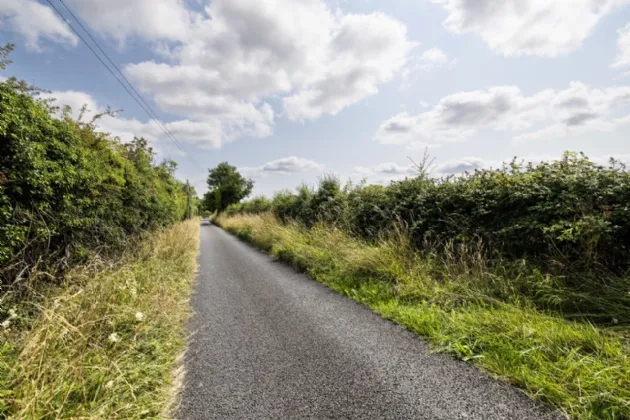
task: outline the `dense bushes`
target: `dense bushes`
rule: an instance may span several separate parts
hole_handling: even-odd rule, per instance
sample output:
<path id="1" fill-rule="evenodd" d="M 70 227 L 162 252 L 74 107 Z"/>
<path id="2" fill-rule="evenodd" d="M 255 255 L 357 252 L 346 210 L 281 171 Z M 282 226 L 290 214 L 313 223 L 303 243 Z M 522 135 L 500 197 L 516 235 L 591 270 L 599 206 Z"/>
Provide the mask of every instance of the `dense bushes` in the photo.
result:
<path id="1" fill-rule="evenodd" d="M 518 288 L 518 293 L 542 308 L 560 311 L 567 317 L 585 317 L 599 323 L 628 323 L 630 310 L 630 277 L 630 175 L 624 166 L 614 161 L 605 166 L 597 165 L 582 155 L 567 153 L 560 160 L 532 165 L 513 162 L 495 170 L 484 170 L 458 177 L 434 179 L 422 175 L 392 183 L 388 186 L 366 185 L 340 187 L 339 182 L 331 177 L 323 178 L 316 189 L 301 185 L 295 193 L 284 191 L 277 194 L 271 202 L 271 211 L 283 222 L 294 220 L 309 228 L 320 222 L 333 224 L 356 237 L 376 242 L 395 230 L 403 230 L 416 251 L 431 255 L 458 254 L 465 259 L 472 255 L 480 255 L 491 274 L 502 286 L 491 289 L 493 297 L 501 299 L 515 295 L 504 288 Z M 251 203 L 244 202 L 230 212 L 259 213 L 250 209 Z"/>
<path id="2" fill-rule="evenodd" d="M 71 120 L 68 108 L 62 112 L 37 97 L 36 91 L 13 79 L 0 83 L 0 238 L 0 278 L 4 287 L 27 275 L 34 266 L 52 268 L 47 263 L 54 261 L 56 269 L 62 269 L 96 251 L 109 250 L 122 246 L 126 238 L 183 218 L 186 211 L 186 185 L 174 178 L 175 162 L 166 161 L 157 165 L 153 163 L 154 155 L 144 139 L 135 139 L 131 144 L 124 144 L 108 135 L 96 131 L 95 121 L 83 122 Z"/>
<path id="3" fill-rule="evenodd" d="M 263 196 L 259 196 L 245 202 L 241 203 L 232 204 L 228 206 L 225 212 L 229 215 L 234 214 L 241 213 L 258 214 L 267 212 L 271 210 L 271 201 Z"/>
<path id="4" fill-rule="evenodd" d="M 375 239 L 397 224 L 404 224 L 417 248 L 422 248 L 427 243 L 438 244 L 463 242 L 475 246 L 482 245 L 496 255 L 512 258 L 526 258 L 542 262 L 554 261 L 568 268 L 597 264 L 620 273 L 630 268 L 630 175 L 623 165 L 613 161 L 609 166 L 597 165 L 584 156 L 568 153 L 559 160 L 536 165 L 513 162 L 495 170 L 484 170 L 458 177 L 436 179 L 420 176 L 393 183 L 389 186 L 367 185 L 341 187 L 338 181 L 332 177 L 323 178 L 316 189 L 301 185 L 294 194 L 286 190 L 277 194 L 270 205 L 274 213 L 282 221 L 293 219 L 309 226 L 321 221 L 334 223 L 364 238 Z M 233 211 L 250 212 L 250 203 L 246 202 Z"/>

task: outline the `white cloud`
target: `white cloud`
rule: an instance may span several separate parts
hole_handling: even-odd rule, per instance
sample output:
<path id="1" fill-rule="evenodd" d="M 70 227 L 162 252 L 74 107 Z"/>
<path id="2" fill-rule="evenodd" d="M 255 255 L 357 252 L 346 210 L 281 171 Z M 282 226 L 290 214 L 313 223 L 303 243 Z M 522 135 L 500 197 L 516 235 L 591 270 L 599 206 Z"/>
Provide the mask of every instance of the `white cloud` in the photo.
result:
<path id="1" fill-rule="evenodd" d="M 211 132 L 220 138 L 211 142 L 215 146 L 240 137 L 265 137 L 273 134 L 275 113 L 271 103 L 280 104 L 282 115 L 296 121 L 316 119 L 325 114 L 332 115 L 378 92 L 380 85 L 391 80 L 404 65 L 409 52 L 415 45 L 407 39 L 406 25 L 382 13 L 353 14 L 331 9 L 324 0 L 289 2 L 285 0 L 212 0 L 201 10 L 188 7 L 185 0 L 112 0 L 105 3 L 99 0 L 66 0 L 81 20 L 102 36 L 116 40 L 121 45 L 138 39 L 150 43 L 154 52 L 165 62 L 147 61 L 127 64 L 123 68 L 126 75 L 140 90 L 152 96 L 161 109 L 187 119 L 187 132 Z M 77 40 L 66 25 L 54 16 L 52 9 L 32 0 L 0 0 L 0 14 L 25 36 L 34 48 L 43 35 L 76 46 Z M 433 60 L 439 59 L 434 52 L 426 57 Z"/>
<path id="2" fill-rule="evenodd" d="M 320 58 L 322 67 L 319 72 L 311 71 L 308 76 L 309 80 L 292 95 L 284 99 L 284 106 L 289 118 L 293 120 L 315 119 L 324 114 L 335 115 L 346 107 L 358 102 L 378 92 L 378 85 L 390 81 L 393 76 L 405 63 L 407 54 L 414 45 L 406 40 L 406 27 L 401 23 L 383 14 L 373 13 L 369 15 L 337 15 L 331 20 L 325 23 L 324 29 L 331 37 Z"/>
<path id="3" fill-rule="evenodd" d="M 322 169 L 323 165 L 307 159 L 292 156 L 290 157 L 283 158 L 268 162 L 258 167 L 244 167 L 239 169 L 250 176 L 255 176 L 275 174 L 283 175 L 300 172 Z"/>
<path id="4" fill-rule="evenodd" d="M 192 29 L 196 22 L 195 15 L 187 10 L 183 0 L 110 0 L 106 1 L 98 0 L 65 0 L 70 8 L 84 21 L 100 34 L 116 40 L 122 44 L 129 38 L 136 37 L 153 42 L 162 40 L 171 41 L 184 41 L 191 38 Z"/>
<path id="5" fill-rule="evenodd" d="M 403 166 L 391 162 L 387 162 L 376 165 L 372 167 L 366 167 L 358 166 L 354 168 L 354 172 L 359 174 L 368 175 L 374 174 L 395 176 L 398 175 L 411 175 L 416 173 L 415 167 L 413 165 Z"/>
<path id="6" fill-rule="evenodd" d="M 442 50 L 435 47 L 424 51 L 421 55 L 416 55 L 410 58 L 408 63 L 402 71 L 401 73 L 402 79 L 401 89 L 406 89 L 416 80 L 411 80 L 414 75 L 417 80 L 418 73 L 435 71 L 444 68 L 452 68 L 457 63 L 457 59 L 451 58 Z"/>
<path id="7" fill-rule="evenodd" d="M 177 154 L 182 153 L 170 141 L 167 136 L 160 128 L 157 122 L 153 120 L 143 122 L 133 118 L 124 118 L 121 114 L 114 117 L 107 115 L 103 115 L 96 122 L 99 131 L 109 133 L 119 138 L 124 142 L 129 142 L 135 137 L 143 137 L 152 142 L 152 146 L 160 150 L 168 150 Z M 201 148 L 220 148 L 226 136 L 222 131 L 222 126 L 217 120 L 210 119 L 203 122 L 187 120 L 180 120 L 165 123 L 166 128 L 181 142 L 194 144 Z M 104 112 L 106 107 L 100 105 L 92 96 L 84 92 L 72 91 L 56 91 L 40 95 L 42 99 L 56 98 L 53 104 L 62 107 L 66 104 L 72 108 L 71 116 L 75 119 L 79 117 L 81 108 L 86 104 L 87 108 L 82 120 L 89 123 L 96 114 Z"/>
<path id="8" fill-rule="evenodd" d="M 520 130 L 530 127 L 534 122 L 546 118 L 548 111 L 545 105 L 554 93 L 548 89 L 528 97 L 523 95 L 517 86 L 501 86 L 482 91 L 461 92 L 444 97 L 431 110 L 412 116 L 405 111 L 385 121 L 379 128 L 375 137 L 377 142 L 389 144 L 407 144 L 419 141 L 423 138 L 434 141 L 454 141 L 466 139 L 481 129 L 490 128 L 497 130 Z"/>
<path id="9" fill-rule="evenodd" d="M 391 162 L 386 162 L 369 167 L 361 166 L 355 166 L 353 169 L 353 173 L 361 177 L 370 181 L 370 183 L 386 185 L 393 181 L 397 181 L 416 176 L 417 172 L 416 168 L 412 165 L 406 165 L 408 166 L 401 165 Z"/>
<path id="10" fill-rule="evenodd" d="M 444 66 L 449 63 L 449 59 L 445 52 L 438 48 L 432 48 L 425 51 L 420 58 L 420 68 L 426 70 L 439 68 Z"/>
<path id="11" fill-rule="evenodd" d="M 299 121 L 317 118 L 324 114 L 334 115 L 344 108 L 378 92 L 378 86 L 392 79 L 394 73 L 402 67 L 413 44 L 407 40 L 406 27 L 401 23 L 381 13 L 363 14 L 345 14 L 340 11 L 332 12 L 322 0 L 309 0 L 300 2 L 241 0 L 214 0 L 202 14 L 196 14 L 186 42 L 172 48 L 159 48 L 162 53 L 170 56 L 170 63 L 143 62 L 127 65 L 124 70 L 127 76 L 144 91 L 152 94 L 160 107 L 172 113 L 197 119 L 212 116 L 219 118 L 224 132 L 262 137 L 272 134 L 274 111 L 268 101 L 280 98 L 286 117 Z"/>
<path id="12" fill-rule="evenodd" d="M 579 82 L 571 82 L 568 88 L 562 91 L 544 90 L 527 97 L 516 86 L 492 87 L 485 91 L 460 92 L 443 98 L 430 110 L 414 115 L 404 112 L 398 114 L 382 123 L 375 136 L 376 141 L 387 144 L 407 144 L 411 148 L 417 149 L 427 145 L 422 139 L 431 140 L 430 146 L 437 141 L 453 141 L 464 140 L 484 129 L 519 132 L 528 129 L 536 123 L 548 123 L 542 129 L 515 135 L 514 140 L 521 141 L 542 138 L 550 138 L 579 133 L 601 131 L 611 131 L 630 122 L 630 115 L 620 117 L 614 116 L 618 110 L 630 104 L 630 86 L 620 86 L 601 89 L 593 88 Z"/>
<path id="13" fill-rule="evenodd" d="M 625 70 L 630 70 L 630 23 L 617 30 L 618 39 L 617 37 L 617 54 L 614 61 L 610 67 L 614 69 Z"/>
<path id="14" fill-rule="evenodd" d="M 456 175 L 468 172 L 474 172 L 475 170 L 488 168 L 494 165 L 492 163 L 477 157 L 466 157 L 455 160 L 452 160 L 439 165 L 435 168 L 435 172 L 442 175 L 448 175 L 452 174 Z"/>
<path id="15" fill-rule="evenodd" d="M 611 13 L 618 7 L 630 3 L 626 0 L 508 0 L 504 1 L 488 0 L 432 0 L 444 7 L 448 13 L 443 25 L 453 33 L 460 34 L 471 32 L 478 33 L 493 51 L 507 56 L 534 55 L 552 57 L 569 53 L 579 48 L 584 40 L 589 37 L 602 18 Z"/>
<path id="16" fill-rule="evenodd" d="M 441 165 L 437 165 L 434 171 L 436 175 L 459 175 L 467 172 L 471 173 L 476 170 L 500 168 L 504 163 L 510 163 L 515 157 L 508 157 L 502 160 L 489 160 L 477 157 L 465 157 L 458 159 L 450 160 Z M 537 164 L 545 162 L 559 161 L 563 157 L 560 155 L 534 154 L 522 156 L 516 156 L 516 162 L 524 164 L 530 163 Z M 587 156 L 591 161 L 600 165 L 609 165 L 611 158 L 623 163 L 630 163 L 630 154 L 615 154 L 611 155 Z"/>
<path id="17" fill-rule="evenodd" d="M 614 116 L 616 111 L 630 104 L 630 86 L 622 86 L 600 89 L 592 88 L 580 82 L 571 82 L 569 88 L 555 94 L 549 105 L 550 109 L 551 124 L 539 130 L 515 136 L 515 140 L 520 141 L 539 139 L 548 139 L 589 132 L 610 132 L 630 122 L 630 115 L 619 117 Z"/>
<path id="18" fill-rule="evenodd" d="M 54 10 L 49 7 L 43 5 L 34 0 L 0 0 L 0 24 L 12 27 L 12 30 L 24 37 L 27 48 L 34 51 L 41 51 L 41 39 L 46 39 L 63 44 L 72 46 L 76 46 L 78 42 L 78 38 L 71 30 L 64 21 L 59 18 Z"/>

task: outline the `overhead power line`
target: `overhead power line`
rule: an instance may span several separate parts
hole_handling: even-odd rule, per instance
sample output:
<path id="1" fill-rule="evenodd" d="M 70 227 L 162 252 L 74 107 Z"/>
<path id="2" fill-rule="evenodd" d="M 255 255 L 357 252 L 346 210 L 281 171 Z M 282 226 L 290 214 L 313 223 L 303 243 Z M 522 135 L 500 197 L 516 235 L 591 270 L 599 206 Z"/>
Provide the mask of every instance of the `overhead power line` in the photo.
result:
<path id="1" fill-rule="evenodd" d="M 152 109 L 124 75 L 120 69 L 116 65 L 109 57 L 90 33 L 75 15 L 62 0 L 59 0 L 65 8 L 75 20 L 109 62 L 118 72 L 122 78 L 129 86 L 125 85 L 121 79 L 104 61 L 92 47 L 83 37 L 70 23 L 51 1 L 47 0 L 49 4 L 91 51 L 101 63 L 115 78 L 118 82 L 133 99 L 158 126 L 166 135 L 185 155 L 199 170 L 203 171 L 203 169 L 186 151 L 181 144 L 165 125 L 158 116 L 156 112 Z"/>

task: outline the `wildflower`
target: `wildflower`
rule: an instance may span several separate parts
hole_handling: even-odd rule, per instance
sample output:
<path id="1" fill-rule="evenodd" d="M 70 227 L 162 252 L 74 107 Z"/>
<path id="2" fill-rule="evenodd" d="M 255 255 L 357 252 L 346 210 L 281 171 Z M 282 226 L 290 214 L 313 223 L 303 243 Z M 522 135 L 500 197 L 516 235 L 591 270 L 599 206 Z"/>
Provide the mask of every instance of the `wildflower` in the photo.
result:
<path id="1" fill-rule="evenodd" d="M 136 312 L 135 317 L 137 321 L 142 321 L 144 317 L 144 314 L 141 312 Z"/>
<path id="2" fill-rule="evenodd" d="M 114 382 L 115 381 L 111 380 L 107 382 L 105 386 L 107 388 L 111 388 L 113 386 Z"/>
<path id="3" fill-rule="evenodd" d="M 0 324 L 4 329 L 7 329 L 10 325 L 10 319 L 6 319 L 5 321 Z"/>
<path id="4" fill-rule="evenodd" d="M 8 312 L 9 314 L 9 318 L 13 318 L 17 317 L 17 313 L 16 313 L 15 309 L 11 308 L 11 310 L 10 308 Z"/>
<path id="5" fill-rule="evenodd" d="M 113 343 L 115 343 L 119 341 L 119 338 L 115 332 L 111 334 L 110 334 L 108 338 L 109 341 Z"/>

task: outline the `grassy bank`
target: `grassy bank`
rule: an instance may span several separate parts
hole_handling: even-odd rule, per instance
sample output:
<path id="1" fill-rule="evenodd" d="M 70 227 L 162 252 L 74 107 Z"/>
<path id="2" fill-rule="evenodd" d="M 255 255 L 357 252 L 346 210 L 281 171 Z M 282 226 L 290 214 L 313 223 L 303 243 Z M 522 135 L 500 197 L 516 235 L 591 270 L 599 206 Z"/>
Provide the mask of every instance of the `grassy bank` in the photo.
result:
<path id="1" fill-rule="evenodd" d="M 281 224 L 273 215 L 241 215 L 223 216 L 214 219 L 218 225 L 308 274 L 317 280 L 363 304 L 428 339 L 437 349 L 478 365 L 500 378 L 519 386 L 534 398 L 547 402 L 575 419 L 630 419 L 630 346 L 624 329 L 612 330 L 586 323 L 569 322 L 556 312 L 543 313 L 523 289 L 529 281 L 553 289 L 555 279 L 541 275 L 537 277 L 515 275 L 513 270 L 498 271 L 496 265 L 490 270 L 482 255 L 473 251 L 448 249 L 415 251 L 406 233 L 398 232 L 369 243 L 349 236 L 329 225 L 317 225 L 309 229 L 294 223 Z"/>
<path id="2" fill-rule="evenodd" d="M 16 418 L 151 418 L 167 416 L 177 388 L 177 357 L 184 349 L 185 341 L 183 324 L 188 315 L 188 300 L 196 268 L 199 226 L 198 219 L 180 223 L 153 234 L 115 261 L 94 260 L 89 264 L 70 270 L 63 286 L 40 291 L 44 296 L 5 310 L 9 315 L 2 328 L 3 340 L 0 351 L 0 417 Z"/>

